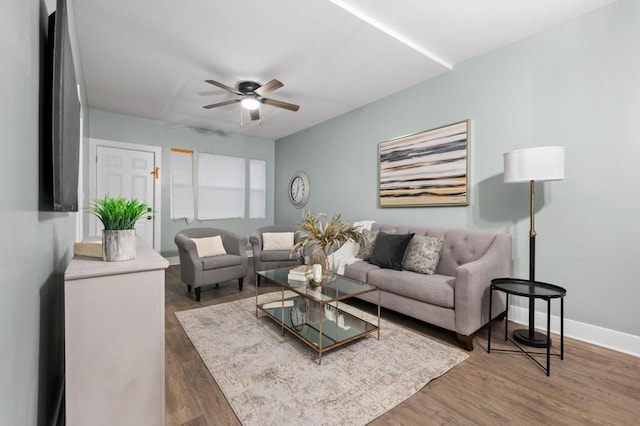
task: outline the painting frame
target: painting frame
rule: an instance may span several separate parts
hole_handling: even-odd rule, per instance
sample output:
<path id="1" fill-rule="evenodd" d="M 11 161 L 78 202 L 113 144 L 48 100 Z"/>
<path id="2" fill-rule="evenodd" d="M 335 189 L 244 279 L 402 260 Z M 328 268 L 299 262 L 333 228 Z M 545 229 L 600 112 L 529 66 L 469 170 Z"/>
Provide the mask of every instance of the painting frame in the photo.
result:
<path id="1" fill-rule="evenodd" d="M 390 207 L 462 206 L 470 205 L 469 188 L 469 166 L 470 120 L 465 120 L 421 132 L 386 140 L 378 144 L 378 205 L 383 208 Z"/>

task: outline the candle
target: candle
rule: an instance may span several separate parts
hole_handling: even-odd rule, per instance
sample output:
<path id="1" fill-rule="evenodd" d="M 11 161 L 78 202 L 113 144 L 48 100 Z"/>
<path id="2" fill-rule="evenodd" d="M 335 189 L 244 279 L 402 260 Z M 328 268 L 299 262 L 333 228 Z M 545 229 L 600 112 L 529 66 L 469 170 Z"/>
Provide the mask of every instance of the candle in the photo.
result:
<path id="1" fill-rule="evenodd" d="M 319 264 L 314 264 L 313 267 L 313 280 L 317 282 L 321 281 L 322 277 L 322 266 Z"/>

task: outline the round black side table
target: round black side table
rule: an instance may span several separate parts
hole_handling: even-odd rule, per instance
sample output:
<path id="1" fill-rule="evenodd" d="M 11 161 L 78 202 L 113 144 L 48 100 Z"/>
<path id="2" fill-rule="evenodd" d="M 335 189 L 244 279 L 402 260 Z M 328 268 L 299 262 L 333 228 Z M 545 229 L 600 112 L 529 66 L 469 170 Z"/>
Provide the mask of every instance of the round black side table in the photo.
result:
<path id="1" fill-rule="evenodd" d="M 559 286 L 542 282 L 511 278 L 496 278 L 491 281 L 490 292 L 488 341 L 487 350 L 491 354 L 491 319 L 493 292 L 495 290 L 506 293 L 506 299 L 507 312 L 505 320 L 505 340 L 510 342 L 519 350 L 494 349 L 495 352 L 512 352 L 523 353 L 544 370 L 549 377 L 550 373 L 550 355 L 557 356 L 564 360 L 564 297 L 567 291 Z M 514 330 L 514 338 L 510 339 L 507 332 L 509 299 L 510 295 L 525 297 L 529 299 L 541 299 L 547 301 L 547 332 L 546 336 L 535 331 L 531 323 L 528 330 Z M 550 323 L 551 313 L 551 299 L 560 299 L 560 353 L 551 353 Z M 543 344 L 536 344 L 535 347 L 546 347 L 546 369 L 533 355 L 541 355 L 545 353 L 527 351 L 516 342 L 522 342 L 535 333 L 537 340 L 543 339 Z"/>

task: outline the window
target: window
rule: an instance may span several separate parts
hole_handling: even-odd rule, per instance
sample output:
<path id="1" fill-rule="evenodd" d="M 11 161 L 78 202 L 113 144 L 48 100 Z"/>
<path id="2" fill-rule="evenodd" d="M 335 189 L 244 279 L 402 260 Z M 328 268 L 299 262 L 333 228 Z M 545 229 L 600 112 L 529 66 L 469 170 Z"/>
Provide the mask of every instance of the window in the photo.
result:
<path id="1" fill-rule="evenodd" d="M 170 161 L 170 189 L 171 211 L 171 219 L 186 219 L 188 223 L 194 219 L 194 199 L 193 176 L 193 151 L 173 148 L 172 147 Z"/>
<path id="2" fill-rule="evenodd" d="M 250 179 L 249 208 L 249 218 L 265 218 L 266 214 L 266 161 L 262 160 L 256 160 L 250 159 Z"/>
<path id="3" fill-rule="evenodd" d="M 198 220 L 245 218 L 245 184 L 246 162 L 245 158 L 240 158 L 217 155 L 199 153 L 198 158 L 197 172 L 198 180 L 197 194 L 198 198 L 197 216 Z"/>

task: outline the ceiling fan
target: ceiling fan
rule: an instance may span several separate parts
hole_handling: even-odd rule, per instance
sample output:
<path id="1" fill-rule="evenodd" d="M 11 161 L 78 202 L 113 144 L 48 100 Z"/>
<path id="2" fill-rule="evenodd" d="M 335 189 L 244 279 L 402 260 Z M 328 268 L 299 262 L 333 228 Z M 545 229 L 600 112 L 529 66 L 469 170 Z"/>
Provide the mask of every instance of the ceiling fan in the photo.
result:
<path id="1" fill-rule="evenodd" d="M 243 81 L 238 83 L 237 88 L 233 88 L 222 83 L 212 80 L 205 80 L 206 82 L 230 92 L 241 97 L 241 98 L 229 100 L 213 104 L 203 106 L 203 108 L 208 109 L 224 106 L 240 102 L 243 107 L 250 111 L 251 120 L 260 120 L 260 114 L 259 105 L 263 104 L 292 111 L 298 111 L 301 106 L 293 104 L 263 97 L 265 95 L 283 87 L 283 83 L 276 79 L 275 78 L 263 85 L 253 81 Z"/>

